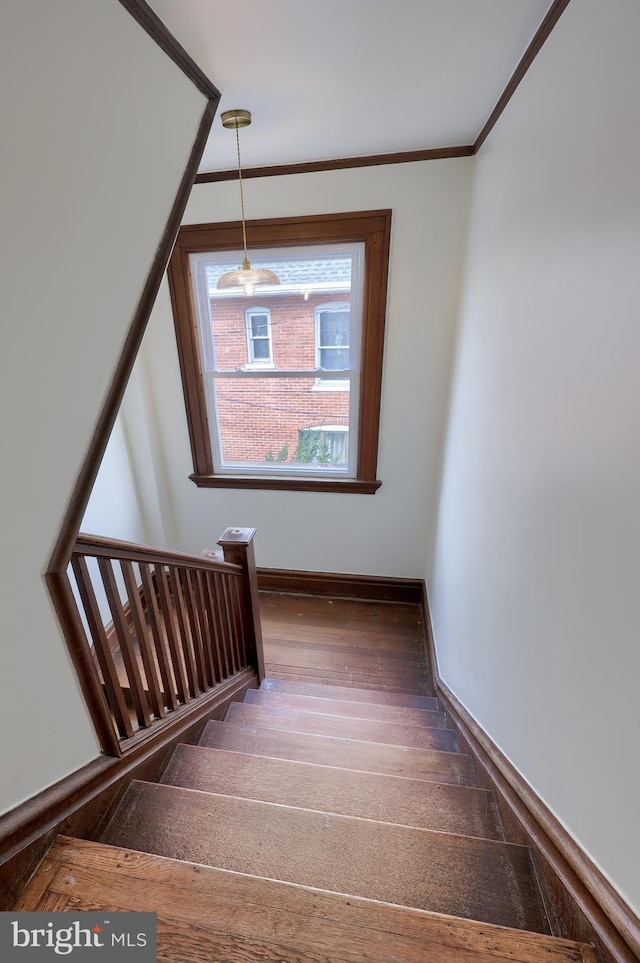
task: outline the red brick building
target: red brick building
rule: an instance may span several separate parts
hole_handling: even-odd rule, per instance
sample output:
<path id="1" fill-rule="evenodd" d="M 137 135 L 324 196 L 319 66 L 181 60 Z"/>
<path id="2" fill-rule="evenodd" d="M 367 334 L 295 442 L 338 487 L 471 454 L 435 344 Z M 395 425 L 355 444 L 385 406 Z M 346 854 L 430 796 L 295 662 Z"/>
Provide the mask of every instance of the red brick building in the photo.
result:
<path id="1" fill-rule="evenodd" d="M 351 315 L 351 257 L 318 260 L 259 262 L 279 275 L 282 284 L 258 290 L 251 296 L 214 288 L 218 277 L 227 265 L 208 265 L 209 304 L 213 345 L 212 410 L 217 422 L 224 464 L 263 465 L 274 461 L 290 468 L 297 464 L 335 466 L 347 464 L 350 388 L 348 369 L 353 368 L 353 325 Z M 328 376 L 345 370 L 345 377 Z"/>

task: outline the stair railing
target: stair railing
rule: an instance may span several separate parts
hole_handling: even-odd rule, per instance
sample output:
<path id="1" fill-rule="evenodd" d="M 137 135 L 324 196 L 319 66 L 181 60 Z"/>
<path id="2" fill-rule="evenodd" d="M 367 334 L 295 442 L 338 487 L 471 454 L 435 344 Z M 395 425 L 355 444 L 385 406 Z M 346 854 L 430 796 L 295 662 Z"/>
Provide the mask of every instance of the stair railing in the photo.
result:
<path id="1" fill-rule="evenodd" d="M 89 657 L 84 659 L 85 665 L 92 665 L 122 752 L 127 742 L 204 696 L 238 673 L 251 668 L 260 681 L 265 676 L 253 542 L 254 529 L 227 529 L 219 540 L 223 553 L 206 551 L 198 557 L 85 534 L 78 535 L 71 558 L 69 575 Z"/>

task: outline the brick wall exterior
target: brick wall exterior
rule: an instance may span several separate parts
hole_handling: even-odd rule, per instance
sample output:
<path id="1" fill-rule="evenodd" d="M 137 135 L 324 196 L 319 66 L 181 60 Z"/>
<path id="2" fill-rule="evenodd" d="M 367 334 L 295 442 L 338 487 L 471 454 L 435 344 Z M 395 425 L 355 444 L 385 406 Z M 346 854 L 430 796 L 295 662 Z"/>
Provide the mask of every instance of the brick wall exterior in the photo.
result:
<path id="1" fill-rule="evenodd" d="M 298 442 L 300 429 L 324 425 L 348 425 L 349 392 L 341 390 L 318 388 L 315 377 L 283 379 L 261 377 L 254 379 L 217 379 L 217 407 L 225 460 L 265 462 L 271 456 L 276 458 L 286 446 L 290 463 Z M 217 368 L 231 371 L 247 367 L 249 360 L 246 329 L 245 309 L 269 309 L 271 322 L 272 361 L 276 368 L 297 369 L 313 369 L 316 365 L 315 342 L 315 307 L 331 302 L 349 302 L 349 294 L 312 294 L 306 302 L 301 295 L 260 296 L 258 292 L 251 298 L 211 298 L 211 309 Z"/>

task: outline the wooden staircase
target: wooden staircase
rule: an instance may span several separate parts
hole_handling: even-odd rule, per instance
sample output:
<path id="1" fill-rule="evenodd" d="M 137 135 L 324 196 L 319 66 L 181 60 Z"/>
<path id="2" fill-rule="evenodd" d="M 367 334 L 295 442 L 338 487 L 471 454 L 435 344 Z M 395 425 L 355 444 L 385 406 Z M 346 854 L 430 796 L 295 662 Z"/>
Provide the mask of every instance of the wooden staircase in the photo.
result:
<path id="1" fill-rule="evenodd" d="M 159 961 L 278 961 L 282 963 L 339 963 L 343 961 L 482 963 L 489 961 L 597 961 L 592 947 L 552 937 L 528 849 L 505 840 L 493 794 L 478 786 L 472 759 L 460 751 L 459 741 L 434 697 L 423 693 L 320 682 L 317 662 L 305 681 L 303 668 L 265 680 L 259 690 L 249 690 L 243 703 L 232 703 L 224 721 L 208 722 L 197 745 L 177 745 L 158 783 L 132 781 L 98 840 L 59 838 L 18 904 L 17 909 L 150 910 L 158 912 Z"/>

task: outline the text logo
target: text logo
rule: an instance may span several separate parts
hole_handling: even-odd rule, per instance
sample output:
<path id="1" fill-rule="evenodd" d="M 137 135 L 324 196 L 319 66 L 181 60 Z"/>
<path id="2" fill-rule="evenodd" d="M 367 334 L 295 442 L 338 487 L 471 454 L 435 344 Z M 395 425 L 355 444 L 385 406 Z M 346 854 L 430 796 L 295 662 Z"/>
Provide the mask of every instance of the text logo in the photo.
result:
<path id="1" fill-rule="evenodd" d="M 113 961 L 137 963 L 156 963 L 157 922 L 155 913 L 116 912 L 112 913 L 79 913 L 65 912 L 43 913 L 19 913 L 1 912 L 0 917 L 0 960 L 4 963 L 43 961 L 66 958 L 75 963 L 90 961 L 97 963 L 109 963 Z"/>

